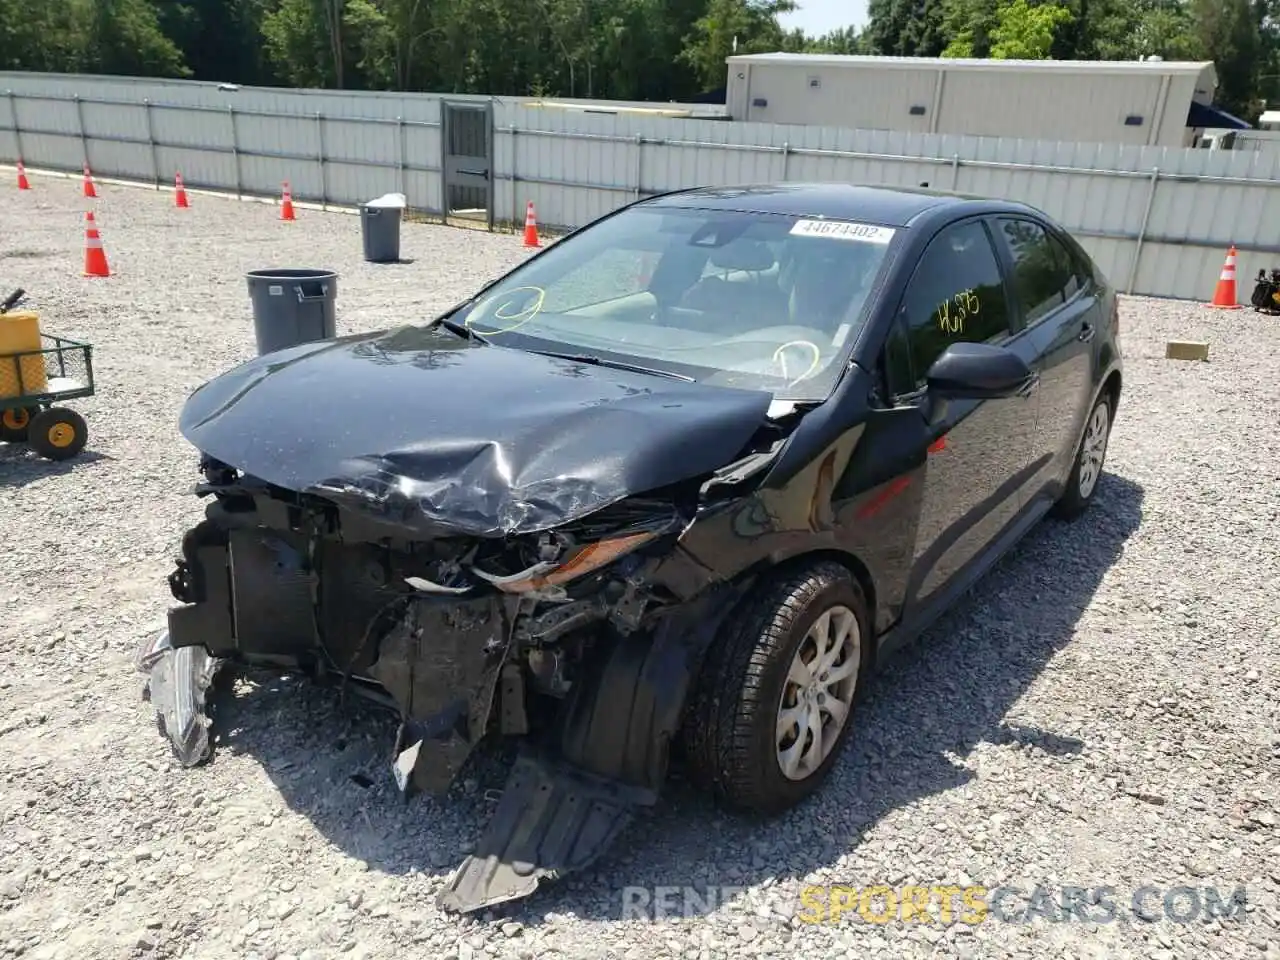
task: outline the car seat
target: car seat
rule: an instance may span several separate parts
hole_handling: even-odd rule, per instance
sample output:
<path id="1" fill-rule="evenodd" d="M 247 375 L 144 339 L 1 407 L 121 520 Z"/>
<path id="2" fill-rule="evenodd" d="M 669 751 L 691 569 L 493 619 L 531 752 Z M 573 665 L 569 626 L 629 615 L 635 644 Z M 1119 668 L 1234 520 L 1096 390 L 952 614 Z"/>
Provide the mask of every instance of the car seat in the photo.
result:
<path id="1" fill-rule="evenodd" d="M 873 276 L 867 249 L 861 244 L 836 245 L 835 241 L 805 242 L 792 246 L 781 273 L 782 286 L 787 292 L 787 316 L 790 323 L 820 330 L 833 342 L 851 307 L 861 299 Z"/>
<path id="2" fill-rule="evenodd" d="M 708 267 L 721 271 L 703 276 L 681 298 L 679 306 L 705 314 L 710 319 L 723 319 L 724 323 L 715 323 L 718 330 L 727 334 L 747 331 L 753 328 L 783 323 L 787 314 L 787 298 L 778 283 L 776 274 L 769 274 L 778 265 L 773 250 L 764 242 L 749 240 L 736 240 L 712 251 L 708 259 Z M 724 274 L 748 274 L 730 279 Z"/>

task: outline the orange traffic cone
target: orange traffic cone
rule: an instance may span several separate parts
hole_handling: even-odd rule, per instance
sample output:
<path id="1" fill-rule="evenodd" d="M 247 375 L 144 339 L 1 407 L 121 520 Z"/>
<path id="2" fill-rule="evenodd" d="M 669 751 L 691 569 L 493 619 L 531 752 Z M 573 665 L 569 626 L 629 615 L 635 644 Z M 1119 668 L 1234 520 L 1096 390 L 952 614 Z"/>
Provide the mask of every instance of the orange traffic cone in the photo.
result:
<path id="1" fill-rule="evenodd" d="M 175 206 L 179 208 L 189 208 L 190 205 L 188 200 L 181 173 L 175 174 Z"/>
<path id="2" fill-rule="evenodd" d="M 540 246 L 536 220 L 535 209 L 533 201 L 528 201 L 527 206 L 526 219 L 524 231 L 524 240 L 523 245 L 528 248 L 536 248 Z"/>
<path id="3" fill-rule="evenodd" d="M 284 181 L 282 189 L 282 202 L 280 219 L 286 221 L 292 221 L 296 220 L 292 199 L 290 185 L 288 181 Z"/>
<path id="4" fill-rule="evenodd" d="M 17 163 L 17 181 L 19 190 L 30 190 L 31 188 L 23 163 L 20 159 Z"/>
<path id="5" fill-rule="evenodd" d="M 1236 273 L 1237 251 L 1233 244 L 1229 250 L 1217 283 L 1212 301 L 1206 306 L 1219 309 L 1242 309 L 1237 301 L 1236 280 Z"/>
<path id="6" fill-rule="evenodd" d="M 83 182 L 83 195 L 88 198 L 97 198 L 95 185 L 92 179 L 89 166 L 85 164 L 83 170 L 84 181 Z"/>
<path id="7" fill-rule="evenodd" d="M 84 275 L 94 277 L 107 277 L 111 275 L 93 212 L 86 210 L 86 242 Z"/>

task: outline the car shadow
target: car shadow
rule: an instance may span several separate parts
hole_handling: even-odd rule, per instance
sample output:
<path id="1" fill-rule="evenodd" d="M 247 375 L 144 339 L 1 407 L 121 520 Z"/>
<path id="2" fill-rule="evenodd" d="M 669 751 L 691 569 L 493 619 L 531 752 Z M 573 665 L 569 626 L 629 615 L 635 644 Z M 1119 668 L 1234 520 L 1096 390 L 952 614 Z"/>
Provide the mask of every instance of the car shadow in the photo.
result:
<path id="1" fill-rule="evenodd" d="M 1128 479 L 1104 473 L 1095 505 L 1072 525 L 1044 520 L 950 612 L 873 677 L 857 715 L 857 733 L 821 791 L 784 816 L 768 821 L 728 814 L 685 784 L 678 760 L 660 805 L 642 815 L 593 867 L 550 884 L 527 900 L 496 908 L 495 914 L 538 926 L 547 911 L 571 912 L 583 919 L 619 919 L 623 914 L 623 888 L 737 888 L 807 876 L 855 850 L 863 833 L 888 814 L 925 797 L 962 787 L 976 775 L 957 762 L 981 744 L 1019 744 L 1058 756 L 1080 753 L 1085 745 L 1074 737 L 1006 722 L 1005 717 L 1057 652 L 1069 643 L 1081 616 L 1142 518 L 1143 489 Z M 393 785 L 389 765 L 396 723 L 389 713 L 301 678 L 253 674 L 217 702 L 218 750 L 250 755 L 260 762 L 290 807 L 306 815 L 328 840 L 378 871 L 399 874 L 413 870 L 444 877 L 483 831 L 503 783 L 510 747 L 480 750 L 448 797 L 403 800 Z M 714 896 L 706 897 L 708 910 L 722 905 Z"/>
<path id="2" fill-rule="evenodd" d="M 30 483 L 49 477 L 61 476 L 78 470 L 95 468 L 100 462 L 109 461 L 112 457 L 87 449 L 68 460 L 54 461 L 43 458 L 24 444 L 19 444 L 0 442 L 0 489 L 23 487 Z"/>

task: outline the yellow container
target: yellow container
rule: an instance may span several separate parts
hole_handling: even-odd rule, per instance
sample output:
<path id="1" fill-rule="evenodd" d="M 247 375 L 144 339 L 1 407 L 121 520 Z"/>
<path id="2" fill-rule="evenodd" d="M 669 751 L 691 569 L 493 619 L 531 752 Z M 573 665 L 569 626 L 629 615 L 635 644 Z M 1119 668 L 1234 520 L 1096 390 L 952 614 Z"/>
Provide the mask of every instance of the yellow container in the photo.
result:
<path id="1" fill-rule="evenodd" d="M 0 313 L 0 398 L 10 398 L 25 394 L 41 393 L 47 389 L 47 382 L 44 355 L 17 357 L 12 355 L 26 351 L 42 349 L 38 315 L 32 312 Z"/>

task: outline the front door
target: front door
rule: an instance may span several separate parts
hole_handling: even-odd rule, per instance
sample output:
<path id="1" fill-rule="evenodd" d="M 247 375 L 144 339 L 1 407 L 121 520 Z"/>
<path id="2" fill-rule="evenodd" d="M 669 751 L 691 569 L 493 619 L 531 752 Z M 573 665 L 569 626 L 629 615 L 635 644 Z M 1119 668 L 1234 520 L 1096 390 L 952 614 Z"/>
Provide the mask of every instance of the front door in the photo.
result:
<path id="1" fill-rule="evenodd" d="M 1004 217 L 995 219 L 996 232 L 1007 251 L 1016 311 L 1039 354 L 1033 367 L 1040 375 L 1040 398 L 1036 442 L 1036 476 L 1032 492 L 1057 496 L 1058 486 L 1069 475 L 1091 399 L 1093 352 L 1102 320 L 1101 292 L 1064 243 L 1030 218 Z"/>
<path id="2" fill-rule="evenodd" d="M 933 601 L 1010 523 L 1026 500 L 1034 456 L 1038 390 L 1033 383 L 1023 394 L 1006 399 L 950 402 L 932 431 L 921 511 L 916 532 L 913 568 L 906 598 L 908 609 Z M 926 375 L 931 365 L 951 343 L 960 341 L 993 343 L 1009 347 L 1031 364 L 1037 349 L 1029 337 L 1014 331 L 1007 289 L 989 230 L 983 221 L 974 218 L 945 227 L 928 245 L 909 285 L 899 313 L 912 380 L 911 389 L 924 410 L 927 404 Z"/>

